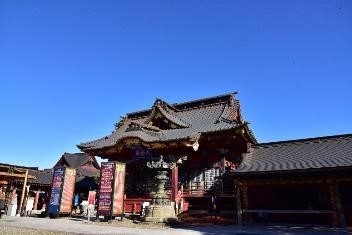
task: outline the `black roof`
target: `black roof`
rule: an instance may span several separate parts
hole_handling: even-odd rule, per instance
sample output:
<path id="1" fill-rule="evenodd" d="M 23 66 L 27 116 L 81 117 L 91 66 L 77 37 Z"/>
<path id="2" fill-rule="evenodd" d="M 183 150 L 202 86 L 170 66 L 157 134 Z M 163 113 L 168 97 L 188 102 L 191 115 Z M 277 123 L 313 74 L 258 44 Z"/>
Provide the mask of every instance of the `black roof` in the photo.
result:
<path id="1" fill-rule="evenodd" d="M 80 167 L 84 164 L 90 159 L 92 157 L 84 153 L 76 153 L 70 154 L 72 153 L 67 153 L 65 152 L 62 156 L 70 168 L 71 167 L 76 168 Z"/>
<path id="2" fill-rule="evenodd" d="M 239 101 L 234 98 L 234 93 L 229 94 L 181 103 L 169 104 L 161 99 L 157 98 L 151 109 L 138 112 L 130 113 L 118 124 L 116 130 L 111 134 L 100 139 L 76 145 L 84 152 L 88 152 L 114 146 L 123 139 L 128 138 L 137 138 L 145 143 L 160 142 L 178 140 L 197 140 L 203 133 L 215 132 L 234 129 L 248 124 L 241 119 L 240 108 Z M 160 128 L 152 122 L 155 115 L 161 115 L 172 128 Z M 251 132 L 250 134 L 252 142 L 255 143 L 257 142 Z"/>
<path id="3" fill-rule="evenodd" d="M 28 181 L 32 184 L 49 185 L 51 185 L 52 181 L 52 177 L 53 173 L 52 170 L 29 170 L 29 174 L 36 177 L 35 179 L 29 179 Z"/>
<path id="4" fill-rule="evenodd" d="M 78 168 L 82 166 L 86 163 L 91 159 L 92 159 L 98 169 L 100 169 L 99 165 L 96 161 L 96 158 L 93 156 L 88 155 L 84 153 L 67 153 L 65 152 L 62 156 L 58 162 L 55 166 L 59 166 L 57 165 L 63 160 L 65 164 L 63 165 L 74 168 Z"/>
<path id="5" fill-rule="evenodd" d="M 0 163 L 0 165 L 8 167 L 17 168 L 24 169 L 28 169 L 37 170 L 40 168 L 36 167 L 31 167 L 16 165 L 4 163 Z"/>
<path id="6" fill-rule="evenodd" d="M 327 169 L 345 167 L 352 167 L 352 134 L 347 134 L 345 135 L 340 135 L 320 137 L 285 141 L 266 143 L 255 145 L 252 146 L 251 152 L 246 154 L 241 164 L 235 173 L 252 173 L 288 171 L 296 170 L 319 169 Z"/>

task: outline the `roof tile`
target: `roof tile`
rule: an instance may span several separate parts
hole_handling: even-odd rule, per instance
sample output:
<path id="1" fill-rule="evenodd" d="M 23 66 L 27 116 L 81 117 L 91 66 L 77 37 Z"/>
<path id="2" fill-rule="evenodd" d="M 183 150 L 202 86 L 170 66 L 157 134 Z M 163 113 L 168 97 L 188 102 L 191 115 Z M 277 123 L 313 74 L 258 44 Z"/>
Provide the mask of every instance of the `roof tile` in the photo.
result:
<path id="1" fill-rule="evenodd" d="M 271 143 L 254 145 L 251 152 L 247 154 L 239 167 L 235 173 L 258 172 L 285 171 L 290 170 L 295 170 L 316 169 L 352 166 L 352 134 L 324 137 L 287 141 L 275 142 Z"/>

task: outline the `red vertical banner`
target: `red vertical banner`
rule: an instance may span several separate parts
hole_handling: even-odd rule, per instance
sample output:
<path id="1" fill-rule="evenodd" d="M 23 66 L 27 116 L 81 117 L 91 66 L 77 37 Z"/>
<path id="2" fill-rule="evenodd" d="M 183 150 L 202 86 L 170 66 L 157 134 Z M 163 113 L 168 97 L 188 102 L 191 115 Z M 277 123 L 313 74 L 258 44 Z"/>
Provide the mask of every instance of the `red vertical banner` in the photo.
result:
<path id="1" fill-rule="evenodd" d="M 178 166 L 174 166 L 176 167 L 172 168 L 171 187 L 172 187 L 171 194 L 171 201 L 174 202 L 175 202 L 178 194 Z"/>
<path id="2" fill-rule="evenodd" d="M 72 168 L 67 168 L 65 169 L 64 182 L 62 194 L 60 208 L 60 213 L 71 213 L 72 207 L 74 190 L 75 186 L 76 170 Z"/>
<path id="3" fill-rule="evenodd" d="M 88 205 L 95 205 L 96 191 L 89 191 L 88 198 Z"/>
<path id="4" fill-rule="evenodd" d="M 126 164 L 117 162 L 115 164 L 114 184 L 114 188 L 113 205 L 113 215 L 122 215 L 124 212 L 124 206 L 123 208 L 124 200 L 124 188 L 125 180 Z"/>

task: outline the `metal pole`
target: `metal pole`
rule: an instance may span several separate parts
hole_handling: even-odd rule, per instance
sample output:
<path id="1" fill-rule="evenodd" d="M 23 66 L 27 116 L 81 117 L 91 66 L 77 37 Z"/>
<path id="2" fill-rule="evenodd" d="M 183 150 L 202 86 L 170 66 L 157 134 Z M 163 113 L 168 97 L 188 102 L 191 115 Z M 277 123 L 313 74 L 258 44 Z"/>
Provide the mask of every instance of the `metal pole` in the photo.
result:
<path id="1" fill-rule="evenodd" d="M 88 210 L 88 221 L 90 221 L 90 213 L 89 202 L 88 204 L 88 208 L 87 206 Z"/>
<path id="2" fill-rule="evenodd" d="M 23 206 L 22 204 L 23 204 L 24 197 L 26 189 L 27 180 L 28 176 L 28 169 L 27 169 L 25 174 L 25 178 L 23 184 L 22 192 L 20 202 L 20 207 L 18 211 L 19 214 L 21 214 Z"/>

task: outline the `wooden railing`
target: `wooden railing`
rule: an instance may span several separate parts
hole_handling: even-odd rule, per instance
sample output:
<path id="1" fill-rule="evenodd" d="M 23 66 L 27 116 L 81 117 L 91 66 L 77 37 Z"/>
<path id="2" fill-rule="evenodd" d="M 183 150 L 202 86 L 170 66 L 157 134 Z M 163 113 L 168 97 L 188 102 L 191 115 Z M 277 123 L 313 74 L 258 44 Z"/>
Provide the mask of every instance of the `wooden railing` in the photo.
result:
<path id="1" fill-rule="evenodd" d="M 140 214 L 142 207 L 143 202 L 148 201 L 150 202 L 152 200 L 149 198 L 128 198 L 124 199 L 124 209 L 125 213 L 138 214 Z"/>
<path id="2" fill-rule="evenodd" d="M 332 214 L 335 212 L 332 210 L 266 210 L 260 209 L 258 210 L 243 210 L 243 213 L 260 213 L 265 214 L 263 213 L 270 214 Z"/>
<path id="3" fill-rule="evenodd" d="M 243 218 L 246 223 L 289 223 L 298 224 L 302 223 L 315 224 L 322 224 L 331 223 L 332 215 L 334 215 L 334 211 L 327 209 L 276 209 L 278 210 L 272 209 L 249 209 L 247 210 L 242 210 Z"/>
<path id="4" fill-rule="evenodd" d="M 229 189 L 224 188 L 222 184 L 220 184 L 214 185 L 213 183 L 207 185 L 206 182 L 191 182 L 188 187 L 184 188 L 183 189 L 183 196 L 195 196 L 214 195 L 229 194 L 233 195 L 234 193 L 234 189 L 232 188 L 227 188 Z"/>

